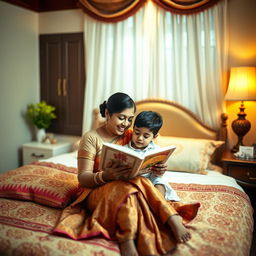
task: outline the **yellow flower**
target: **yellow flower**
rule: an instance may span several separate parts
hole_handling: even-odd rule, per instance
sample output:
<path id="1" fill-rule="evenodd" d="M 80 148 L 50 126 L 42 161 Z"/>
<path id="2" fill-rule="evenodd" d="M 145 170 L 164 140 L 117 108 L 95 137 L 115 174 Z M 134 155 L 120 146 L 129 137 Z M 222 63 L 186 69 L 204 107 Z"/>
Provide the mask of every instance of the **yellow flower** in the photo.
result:
<path id="1" fill-rule="evenodd" d="M 53 112 L 55 111 L 55 107 L 52 106 L 47 104 L 45 101 L 42 101 L 36 104 L 29 104 L 27 108 L 27 114 L 29 118 L 36 127 L 40 129 L 42 128 L 47 129 L 50 125 L 52 121 L 52 119 L 55 119 L 56 117 L 56 116 Z"/>

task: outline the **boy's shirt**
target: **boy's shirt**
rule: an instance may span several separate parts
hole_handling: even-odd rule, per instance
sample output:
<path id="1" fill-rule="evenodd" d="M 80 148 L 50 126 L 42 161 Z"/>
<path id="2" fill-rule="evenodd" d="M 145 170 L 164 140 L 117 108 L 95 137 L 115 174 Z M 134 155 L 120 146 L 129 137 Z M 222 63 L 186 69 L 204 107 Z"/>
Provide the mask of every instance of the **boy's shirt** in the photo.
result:
<path id="1" fill-rule="evenodd" d="M 132 147 L 131 142 L 131 140 L 128 144 L 124 145 L 124 147 L 128 147 L 129 148 L 136 152 L 137 152 L 141 155 L 143 155 L 148 152 L 157 148 L 159 148 L 159 146 L 158 146 L 153 142 L 151 141 L 147 147 L 143 149 L 134 149 L 136 148 Z"/>
<path id="2" fill-rule="evenodd" d="M 142 176 L 149 179 L 153 184 L 153 185 L 157 185 L 158 184 L 164 185 L 166 193 L 165 194 L 165 199 L 168 200 L 176 201 L 180 201 L 180 199 L 177 194 L 172 188 L 169 183 L 167 179 L 166 181 L 163 177 L 159 176 L 157 176 L 153 173 L 148 173 L 140 175 Z M 159 146 L 155 144 L 155 143 L 151 141 L 148 146 L 144 149 L 138 149 L 132 148 L 131 141 L 123 147 L 127 147 L 137 152 L 141 155 L 145 154 L 145 153 L 154 149 L 159 148 Z"/>

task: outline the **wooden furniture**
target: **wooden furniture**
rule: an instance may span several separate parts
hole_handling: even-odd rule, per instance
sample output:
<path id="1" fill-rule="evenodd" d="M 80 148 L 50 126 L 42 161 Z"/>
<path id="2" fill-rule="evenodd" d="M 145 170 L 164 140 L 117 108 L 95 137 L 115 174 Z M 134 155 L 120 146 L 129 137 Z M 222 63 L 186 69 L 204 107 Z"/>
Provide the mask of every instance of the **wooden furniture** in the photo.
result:
<path id="1" fill-rule="evenodd" d="M 71 143 L 65 142 L 61 142 L 57 144 L 45 144 L 37 142 L 29 142 L 31 143 L 27 143 L 23 144 L 22 148 L 23 158 L 23 165 L 36 161 L 49 158 L 58 155 L 72 151 L 71 150 Z"/>
<path id="2" fill-rule="evenodd" d="M 222 159 L 224 171 L 224 174 L 231 176 L 236 179 L 236 180 L 243 188 L 246 193 L 249 197 L 253 208 L 254 208 L 254 230 L 256 230 L 256 196 L 255 198 L 256 190 L 256 160 L 245 160 L 236 158 L 233 154 L 233 153 L 228 150 L 227 150 L 223 152 Z M 256 235 L 254 231 L 254 240 Z M 255 247 L 254 249 L 251 250 L 255 250 Z"/>
<path id="3" fill-rule="evenodd" d="M 54 119 L 52 124 L 48 131 L 60 134 L 76 135 L 80 136 L 82 132 L 82 123 L 84 99 L 85 78 L 84 55 L 83 33 L 70 33 L 68 34 L 62 34 L 40 35 L 40 75 L 41 99 L 56 107 L 56 111 L 57 119 Z"/>
<path id="4" fill-rule="evenodd" d="M 75 9 L 79 8 L 78 4 L 78 0 L 63 0 L 59 1 L 45 0 L 35 0 L 31 1 L 27 0 L 4 0 L 4 1 L 14 5 L 18 6 L 37 12 L 56 11 L 61 10 Z"/>
<path id="5" fill-rule="evenodd" d="M 256 189 L 256 160 L 248 160 L 236 158 L 233 154 L 233 153 L 228 150 L 223 151 L 222 160 L 225 174 L 234 177 L 237 181 L 238 183 L 244 187 L 248 187 Z"/>

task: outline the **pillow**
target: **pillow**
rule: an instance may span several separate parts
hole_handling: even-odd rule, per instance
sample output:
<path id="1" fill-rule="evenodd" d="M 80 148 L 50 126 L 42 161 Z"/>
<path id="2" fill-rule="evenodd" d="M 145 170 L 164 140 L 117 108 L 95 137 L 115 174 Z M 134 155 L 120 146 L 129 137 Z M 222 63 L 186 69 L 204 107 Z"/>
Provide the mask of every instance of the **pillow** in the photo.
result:
<path id="1" fill-rule="evenodd" d="M 79 188 L 76 171 L 78 170 L 74 168 L 67 167 L 63 165 L 43 162 L 44 163 L 36 163 L 23 166 L 0 175 L 0 197 L 33 201 L 45 205 L 58 208 L 65 208 L 70 202 L 76 198 Z"/>
<path id="2" fill-rule="evenodd" d="M 175 145 L 176 149 L 167 162 L 168 170 L 181 171 L 193 173 L 203 174 L 207 174 L 206 170 L 210 163 L 211 158 L 216 148 L 217 148 L 224 144 L 224 141 L 219 141 L 203 139 L 195 139 L 179 137 L 159 136 L 155 139 L 155 143 L 161 147 L 169 145 Z"/>

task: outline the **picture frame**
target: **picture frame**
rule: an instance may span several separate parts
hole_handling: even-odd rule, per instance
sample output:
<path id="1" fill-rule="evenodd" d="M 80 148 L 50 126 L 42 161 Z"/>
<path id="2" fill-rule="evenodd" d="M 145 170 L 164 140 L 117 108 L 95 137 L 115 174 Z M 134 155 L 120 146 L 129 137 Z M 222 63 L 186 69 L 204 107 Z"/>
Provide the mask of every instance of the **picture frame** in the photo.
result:
<path id="1" fill-rule="evenodd" d="M 254 149 L 254 159 L 256 159 L 256 144 L 253 144 L 252 146 Z"/>
<path id="2" fill-rule="evenodd" d="M 239 153 L 240 157 L 247 159 L 253 159 L 254 157 L 254 146 L 239 146 Z"/>

